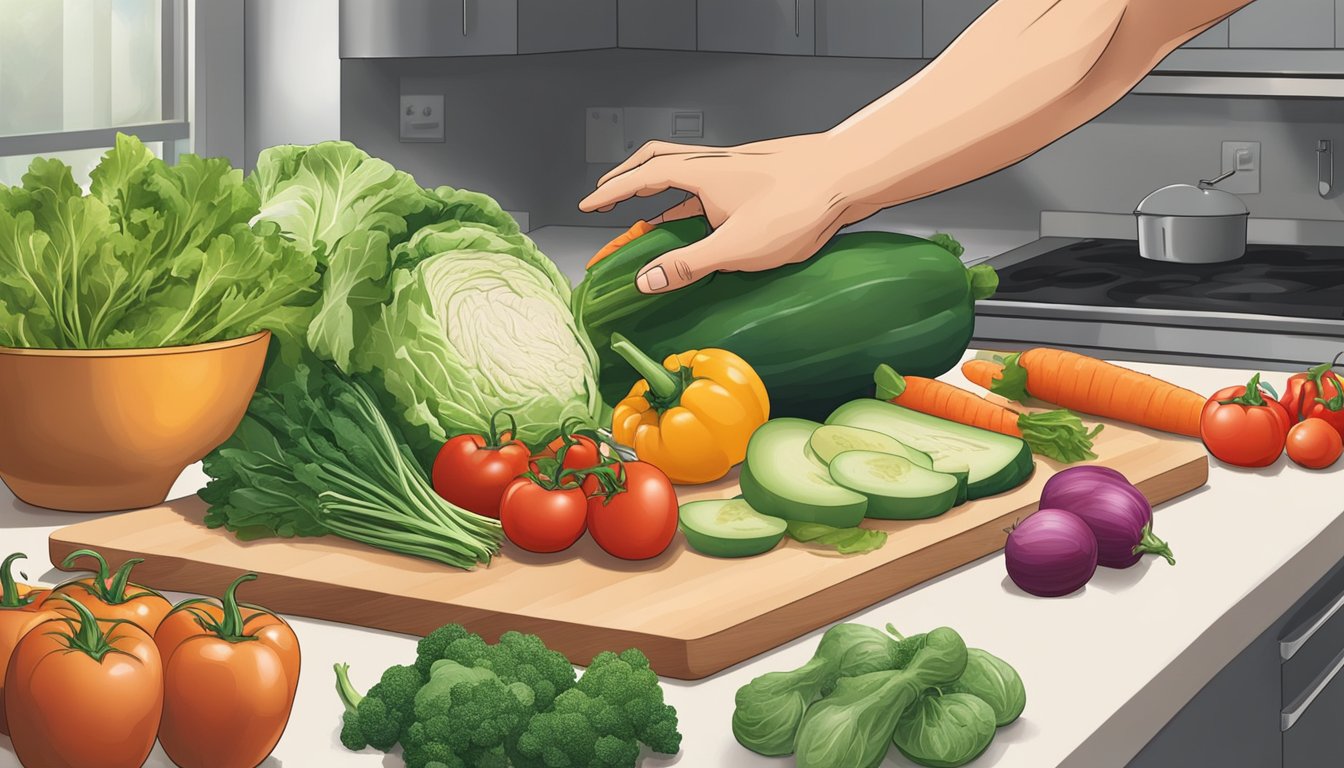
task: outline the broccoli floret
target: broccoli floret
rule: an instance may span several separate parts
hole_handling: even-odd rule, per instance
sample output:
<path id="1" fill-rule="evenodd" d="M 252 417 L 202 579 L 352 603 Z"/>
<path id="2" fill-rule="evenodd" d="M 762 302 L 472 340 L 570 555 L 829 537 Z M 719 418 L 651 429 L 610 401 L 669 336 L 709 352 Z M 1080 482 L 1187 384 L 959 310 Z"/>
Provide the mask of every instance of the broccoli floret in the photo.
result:
<path id="1" fill-rule="evenodd" d="M 448 625 L 433 632 L 419 642 L 416 667 L 428 677 L 435 662 L 446 660 L 455 662 L 465 667 L 477 667 L 491 670 L 505 683 L 521 682 L 532 689 L 536 698 L 536 708 L 541 711 L 549 709 L 556 696 L 574 685 L 576 676 L 573 666 L 564 655 L 546 647 L 539 637 L 512 631 L 504 633 L 495 645 L 488 644 L 478 635 L 467 631 L 459 625 Z"/>
<path id="2" fill-rule="evenodd" d="M 509 768 L 508 752 L 534 713 L 532 691 L 521 684 L 506 685 L 496 678 L 475 682 L 462 682 L 452 687 L 449 693 L 436 696 L 423 703 L 420 717 L 407 729 L 403 742 L 406 768 L 425 768 L 434 761 L 455 768 Z"/>
<path id="3" fill-rule="evenodd" d="M 630 649 L 618 654 L 606 652 L 597 655 L 577 683 L 576 688 L 592 697 L 602 698 L 620 712 L 629 723 L 635 738 L 659 753 L 674 754 L 679 750 L 681 738 L 675 708 L 665 704 L 657 676 L 650 668 L 648 658 L 637 649 Z"/>
<path id="4" fill-rule="evenodd" d="M 518 739 L 516 765 L 522 768 L 634 768 L 639 756 L 639 748 L 633 736 L 633 727 L 620 712 L 604 699 L 590 696 L 577 688 L 566 691 L 556 698 L 554 708 L 532 718 L 525 731 Z"/>
<path id="5" fill-rule="evenodd" d="M 413 717 L 415 696 L 425 680 L 415 667 L 397 665 L 386 670 L 378 683 L 371 687 L 367 694 L 360 695 L 350 682 L 348 675 L 348 664 L 336 664 L 337 690 L 345 706 L 340 737 L 342 744 L 348 749 L 359 750 L 369 745 L 386 753 L 400 740 Z"/>

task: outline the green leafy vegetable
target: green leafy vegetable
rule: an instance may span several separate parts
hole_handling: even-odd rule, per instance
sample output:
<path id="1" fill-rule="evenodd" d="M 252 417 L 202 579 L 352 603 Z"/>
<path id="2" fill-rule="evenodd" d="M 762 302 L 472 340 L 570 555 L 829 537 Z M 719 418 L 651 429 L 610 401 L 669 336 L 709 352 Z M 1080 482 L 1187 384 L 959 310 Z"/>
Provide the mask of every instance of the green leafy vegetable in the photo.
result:
<path id="1" fill-rule="evenodd" d="M 892 741 L 904 755 L 918 764 L 932 768 L 958 768 L 980 756 L 993 740 L 995 729 L 994 713 L 988 704 L 970 693 L 952 693 L 941 695 L 936 692 L 927 692 L 897 721 Z"/>
<path id="2" fill-rule="evenodd" d="M 664 703 L 662 690 L 644 655 L 636 650 L 598 653 L 579 679 L 564 656 L 549 649 L 536 636 L 506 631 L 495 645 L 457 625 L 447 625 L 420 640 L 415 665 L 391 667 L 368 693 L 362 697 L 349 681 L 347 664 L 336 664 L 337 690 L 346 707 L 340 741 L 352 751 L 372 746 L 386 752 L 401 743 L 408 768 L 455 766 L 633 768 L 638 762 L 641 743 L 660 753 L 675 754 L 681 741 L 675 710 Z"/>
<path id="3" fill-rule="evenodd" d="M 205 471 L 213 478 L 199 495 L 212 506 L 204 519 L 208 527 L 226 527 L 244 539 L 332 534 L 395 552 L 426 558 L 463 569 L 491 561 L 503 537 L 499 522 L 450 505 L 436 494 L 409 450 L 400 431 L 384 418 L 370 390 L 329 365 L 307 361 L 292 368 L 276 366 L 253 398 L 246 416 L 232 437 L 205 459 Z"/>
<path id="4" fill-rule="evenodd" d="M 18 187 L 0 187 L 0 345 L 19 347 L 77 349 L 163 347 L 237 338 L 262 329 L 293 335 L 317 293 L 310 288 L 318 277 L 312 257 L 296 247 L 272 224 L 249 225 L 259 201 L 225 160 L 184 155 L 175 166 L 160 161 L 137 139 L 121 134 L 93 172 L 88 196 L 75 184 L 69 167 L 54 159 L 36 158 Z"/>
<path id="5" fill-rule="evenodd" d="M 885 545 L 888 537 L 887 532 L 859 527 L 847 528 L 838 528 L 818 523 L 790 520 L 786 529 L 789 536 L 798 541 L 815 545 L 832 548 L 841 554 L 862 554 L 874 551 Z"/>
<path id="6" fill-rule="evenodd" d="M 859 624 L 846 623 L 834 626 L 824 634 L 812 659 L 798 669 L 766 673 L 739 689 L 736 695 L 732 726 L 735 737 L 745 747 L 761 754 L 773 756 L 792 754 L 798 728 L 806 711 L 817 697 L 829 694 L 840 678 L 896 668 L 901 643 L 879 630 Z"/>
<path id="7" fill-rule="evenodd" d="M 798 731 L 796 746 L 796 761 L 798 768 L 873 768 L 881 762 L 889 749 L 893 732 L 905 712 L 925 689 L 950 683 L 960 676 L 966 665 L 966 646 L 956 631 L 944 627 L 930 631 L 925 637 L 923 646 L 904 669 L 874 672 L 841 679 L 832 693 L 809 708 Z"/>
<path id="8" fill-rule="evenodd" d="M 993 710 L 996 726 L 1005 726 L 1017 719 L 1026 707 L 1026 693 L 1022 680 L 1014 668 L 1003 660 L 981 649 L 971 648 L 968 652 L 967 668 L 961 677 L 953 684 L 942 689 L 948 693 L 970 693 L 984 701 Z"/>

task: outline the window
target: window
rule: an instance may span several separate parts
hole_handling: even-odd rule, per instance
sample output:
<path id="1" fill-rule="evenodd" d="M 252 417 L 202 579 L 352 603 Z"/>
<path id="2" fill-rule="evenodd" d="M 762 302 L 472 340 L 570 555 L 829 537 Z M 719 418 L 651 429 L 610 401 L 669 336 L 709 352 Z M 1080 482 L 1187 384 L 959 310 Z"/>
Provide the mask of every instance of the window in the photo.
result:
<path id="1" fill-rule="evenodd" d="M 167 160 L 188 149 L 190 133 L 185 107 L 186 65 L 184 0 L 0 0 L 0 103 L 0 183 L 17 184 L 33 156 L 57 157 L 73 167 L 77 181 L 87 185 L 88 173 L 119 131 L 135 134 Z"/>

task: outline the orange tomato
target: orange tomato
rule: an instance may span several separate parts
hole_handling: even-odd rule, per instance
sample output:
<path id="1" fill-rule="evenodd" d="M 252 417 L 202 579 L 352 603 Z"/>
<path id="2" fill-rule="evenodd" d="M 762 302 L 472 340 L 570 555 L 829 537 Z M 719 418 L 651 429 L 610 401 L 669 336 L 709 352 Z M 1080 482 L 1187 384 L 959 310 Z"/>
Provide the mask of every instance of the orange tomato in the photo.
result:
<path id="1" fill-rule="evenodd" d="M 51 599 L 69 602 L 72 612 L 45 621 L 21 637 L 6 670 L 5 702 L 13 747 L 21 765 L 48 768 L 140 768 L 152 751 L 162 712 L 163 682 L 160 657 L 151 637 L 134 623 L 98 620 L 86 607 L 63 595 Z"/>
<path id="2" fill-rule="evenodd" d="M 107 620 L 124 620 L 134 622 L 152 636 L 173 605 L 155 591 L 129 582 L 131 568 L 142 562 L 142 558 L 131 559 L 122 564 L 114 574 L 101 554 L 87 549 L 71 553 L 61 564 L 61 568 L 70 569 L 75 561 L 83 557 L 92 558 L 98 563 L 96 575 L 67 582 L 52 590 L 52 595 L 65 595 L 84 605 L 97 618 Z"/>
<path id="3" fill-rule="evenodd" d="M 56 612 L 40 607 L 47 590 L 37 589 L 15 582 L 11 571 L 14 561 L 27 558 L 23 553 L 13 553 L 0 564 L 0 734 L 8 734 L 4 702 L 4 677 L 3 673 L 18 642 L 36 626 L 57 616 Z"/>
<path id="4" fill-rule="evenodd" d="M 184 601 L 162 622 L 154 638 L 164 663 L 164 713 L 158 737 L 167 755 L 181 768 L 235 768 L 256 766 L 265 760 L 283 735 L 293 705 L 300 671 L 300 647 L 292 628 L 281 618 L 256 606 L 240 607 L 235 596 L 238 585 L 257 577 L 249 572 L 233 582 L 217 604 L 201 599 Z"/>
<path id="5" fill-rule="evenodd" d="M 1310 417 L 1292 426 L 1288 432 L 1286 446 L 1289 458 L 1301 466 L 1312 469 L 1322 469 L 1333 465 L 1344 452 L 1344 441 L 1331 423 L 1321 418 Z"/>

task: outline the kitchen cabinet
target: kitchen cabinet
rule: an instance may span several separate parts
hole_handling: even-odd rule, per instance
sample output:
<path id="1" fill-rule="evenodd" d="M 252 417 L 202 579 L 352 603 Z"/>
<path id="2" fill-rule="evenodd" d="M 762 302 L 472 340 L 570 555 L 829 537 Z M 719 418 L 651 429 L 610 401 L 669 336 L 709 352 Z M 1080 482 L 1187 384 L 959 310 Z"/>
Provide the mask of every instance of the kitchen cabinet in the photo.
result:
<path id="1" fill-rule="evenodd" d="M 397 58 L 496 55 L 616 47 L 616 0 L 340 0 L 340 54 L 342 58 Z"/>
<path id="2" fill-rule="evenodd" d="M 921 58 L 923 49 L 923 0 L 817 0 L 816 21 L 816 55 L 904 58 Z"/>
<path id="3" fill-rule="evenodd" d="M 619 0 L 618 11 L 618 46 L 624 48 L 696 50 L 696 0 Z"/>
<path id="4" fill-rule="evenodd" d="M 1257 0 L 1230 17 L 1229 44 L 1231 48 L 1269 48 L 1292 49 L 1335 48 L 1335 0 Z"/>
<path id="5" fill-rule="evenodd" d="M 698 0 L 697 37 L 699 50 L 774 54 L 815 55 L 815 0 Z"/>
<path id="6" fill-rule="evenodd" d="M 923 0 L 923 53 L 926 58 L 934 58 L 986 10 L 993 4 L 993 0 Z"/>
<path id="7" fill-rule="evenodd" d="M 1229 32 L 1230 22 L 1227 18 L 1203 32 L 1184 44 L 1183 48 L 1227 48 L 1229 44 Z"/>

